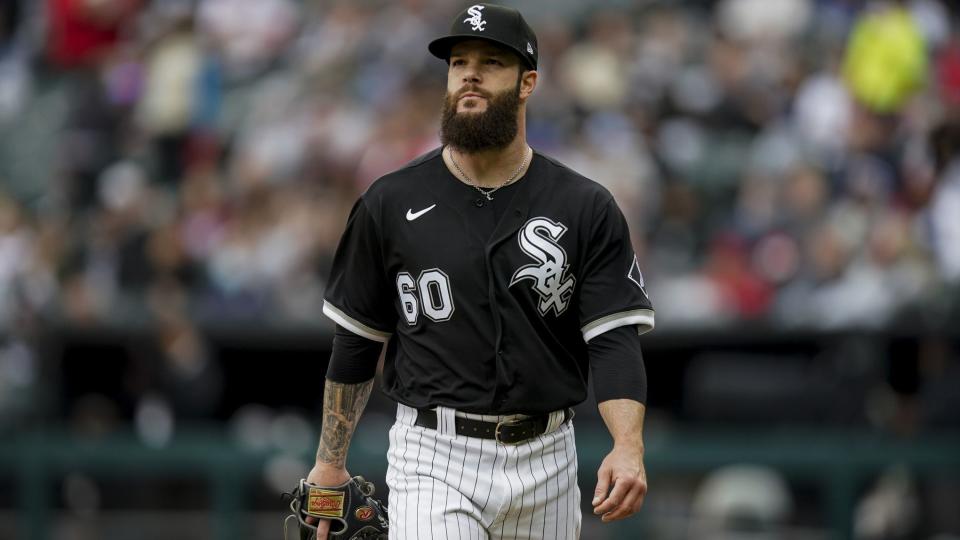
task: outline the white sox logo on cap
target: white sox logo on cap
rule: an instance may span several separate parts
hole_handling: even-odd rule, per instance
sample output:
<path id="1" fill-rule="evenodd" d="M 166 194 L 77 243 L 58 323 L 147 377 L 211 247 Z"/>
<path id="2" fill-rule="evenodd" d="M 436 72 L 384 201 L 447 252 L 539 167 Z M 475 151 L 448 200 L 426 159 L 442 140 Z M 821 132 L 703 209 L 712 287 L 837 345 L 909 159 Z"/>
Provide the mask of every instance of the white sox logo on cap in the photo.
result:
<path id="1" fill-rule="evenodd" d="M 472 25 L 472 30 L 482 32 L 487 22 L 482 19 L 482 15 L 481 11 L 485 8 L 481 5 L 474 5 L 468 9 L 467 13 L 471 16 L 463 20 L 464 23 L 468 23 Z"/>
<path id="2" fill-rule="evenodd" d="M 538 60 L 536 35 L 517 10 L 502 5 L 478 3 L 474 4 L 457 14 L 452 23 L 448 34 L 433 40 L 428 44 L 428 50 L 436 57 L 449 61 L 452 48 L 458 42 L 471 39 L 479 39 L 494 43 L 515 52 L 529 69 L 536 70 Z"/>

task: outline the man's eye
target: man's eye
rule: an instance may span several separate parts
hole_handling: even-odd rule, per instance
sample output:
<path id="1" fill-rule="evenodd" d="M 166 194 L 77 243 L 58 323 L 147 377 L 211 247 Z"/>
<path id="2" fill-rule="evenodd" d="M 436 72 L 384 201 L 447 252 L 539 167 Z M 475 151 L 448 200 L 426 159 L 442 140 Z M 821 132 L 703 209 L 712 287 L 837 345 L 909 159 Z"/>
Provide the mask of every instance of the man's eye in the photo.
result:
<path id="1" fill-rule="evenodd" d="M 488 59 L 487 62 L 489 64 L 498 65 L 502 65 L 502 64 L 499 60 L 493 59 Z"/>
<path id="2" fill-rule="evenodd" d="M 457 59 L 459 60 L 453 60 L 451 63 L 451 65 L 456 66 L 463 65 L 465 61 Z"/>

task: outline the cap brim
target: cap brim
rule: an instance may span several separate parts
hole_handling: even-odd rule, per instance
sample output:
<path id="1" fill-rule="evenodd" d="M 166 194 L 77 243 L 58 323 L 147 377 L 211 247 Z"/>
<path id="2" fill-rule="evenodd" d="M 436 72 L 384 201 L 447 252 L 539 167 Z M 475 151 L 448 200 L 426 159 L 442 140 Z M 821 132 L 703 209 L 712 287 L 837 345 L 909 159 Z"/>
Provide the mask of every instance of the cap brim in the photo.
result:
<path id="1" fill-rule="evenodd" d="M 524 64 L 532 69 L 536 69 L 522 53 L 522 52 L 513 46 L 503 41 L 474 34 L 456 34 L 439 38 L 434 40 L 428 44 L 428 51 L 436 57 L 448 62 L 452 48 L 456 43 L 467 40 L 476 39 L 487 41 L 502 46 L 518 55 L 520 59 Z"/>

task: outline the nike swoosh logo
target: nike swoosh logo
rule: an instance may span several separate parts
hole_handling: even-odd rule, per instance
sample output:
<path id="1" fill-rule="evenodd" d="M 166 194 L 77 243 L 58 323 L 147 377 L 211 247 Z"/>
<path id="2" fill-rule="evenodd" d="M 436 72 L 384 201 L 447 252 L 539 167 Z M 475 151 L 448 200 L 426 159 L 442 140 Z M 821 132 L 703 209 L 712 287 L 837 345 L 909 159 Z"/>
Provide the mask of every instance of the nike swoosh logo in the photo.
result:
<path id="1" fill-rule="evenodd" d="M 406 218 L 408 221 L 412 221 L 420 217 L 434 208 L 437 204 L 434 204 L 417 212 L 413 212 L 412 209 L 408 209 L 406 214 Z"/>

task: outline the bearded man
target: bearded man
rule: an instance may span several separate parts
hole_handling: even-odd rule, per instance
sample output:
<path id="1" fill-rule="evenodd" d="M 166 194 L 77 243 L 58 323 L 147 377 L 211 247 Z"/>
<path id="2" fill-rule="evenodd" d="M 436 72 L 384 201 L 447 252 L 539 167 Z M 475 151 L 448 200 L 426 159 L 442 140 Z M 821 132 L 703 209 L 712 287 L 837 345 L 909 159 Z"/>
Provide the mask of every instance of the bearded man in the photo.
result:
<path id="1" fill-rule="evenodd" d="M 375 182 L 356 202 L 336 253 L 323 310 L 337 325 L 325 387 L 321 441 L 308 483 L 335 487 L 351 480 L 345 462 L 350 440 L 372 388 L 378 357 L 386 345 L 381 390 L 398 403 L 396 421 L 388 434 L 389 538 L 519 538 L 578 539 L 582 520 L 571 407 L 585 400 L 591 376 L 600 413 L 613 438 L 613 447 L 601 464 L 592 500 L 593 512 L 606 522 L 625 518 L 639 510 L 646 492 L 642 434 L 646 381 L 639 336 L 654 327 L 654 314 L 623 215 L 606 189 L 531 148 L 526 139 L 526 107 L 538 84 L 536 35 L 516 9 L 477 3 L 456 16 L 450 34 L 429 43 L 430 53 L 448 62 L 447 91 L 442 110 L 441 146 Z M 316 536 L 327 539 L 331 522 L 320 519 Z"/>

